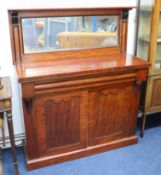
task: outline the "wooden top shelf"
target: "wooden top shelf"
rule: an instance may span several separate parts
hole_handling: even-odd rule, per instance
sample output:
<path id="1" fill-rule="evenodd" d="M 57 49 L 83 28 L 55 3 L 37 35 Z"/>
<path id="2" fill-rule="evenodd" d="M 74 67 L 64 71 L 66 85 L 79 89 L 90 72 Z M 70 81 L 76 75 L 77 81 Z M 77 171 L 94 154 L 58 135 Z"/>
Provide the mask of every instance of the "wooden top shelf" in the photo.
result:
<path id="1" fill-rule="evenodd" d="M 120 72 L 138 69 L 143 68 L 147 68 L 149 67 L 149 63 L 130 55 L 121 54 L 117 55 L 107 55 L 87 57 L 68 58 L 56 59 L 52 61 L 30 62 L 17 64 L 16 66 L 18 75 L 19 82 L 35 81 L 40 80 L 44 80 L 51 79 L 58 80 L 62 78 L 66 78 L 82 76 L 86 76 L 105 73 L 109 73 L 107 74 L 114 73 L 120 71 Z"/>

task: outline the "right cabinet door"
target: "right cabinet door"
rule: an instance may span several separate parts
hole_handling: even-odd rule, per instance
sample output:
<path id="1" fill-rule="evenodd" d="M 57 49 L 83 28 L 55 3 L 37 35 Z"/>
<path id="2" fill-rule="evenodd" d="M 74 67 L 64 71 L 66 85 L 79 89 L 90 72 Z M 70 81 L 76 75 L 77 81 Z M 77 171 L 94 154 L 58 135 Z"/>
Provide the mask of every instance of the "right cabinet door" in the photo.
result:
<path id="1" fill-rule="evenodd" d="M 148 81 L 147 89 L 146 104 L 146 110 L 147 114 L 149 111 L 149 113 L 153 112 L 151 113 L 156 112 L 160 112 L 161 110 L 161 76 L 153 76 L 149 78 Z"/>
<path id="2" fill-rule="evenodd" d="M 135 131 L 136 122 L 137 108 L 139 93 L 139 89 L 135 88 L 134 82 L 131 82 L 127 83 L 120 83 L 116 84 L 108 85 L 105 87 L 98 87 L 94 89 L 89 92 L 89 134 L 88 145 L 95 145 L 104 143 L 134 135 Z"/>

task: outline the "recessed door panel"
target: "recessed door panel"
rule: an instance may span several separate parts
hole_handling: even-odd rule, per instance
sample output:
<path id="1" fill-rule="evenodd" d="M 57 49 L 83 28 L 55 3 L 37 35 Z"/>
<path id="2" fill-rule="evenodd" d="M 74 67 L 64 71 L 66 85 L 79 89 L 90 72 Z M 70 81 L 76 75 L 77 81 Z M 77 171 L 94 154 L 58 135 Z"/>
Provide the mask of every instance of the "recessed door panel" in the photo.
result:
<path id="1" fill-rule="evenodd" d="M 77 92 L 75 93 L 68 93 L 60 95 L 48 95 L 37 97 L 36 102 L 36 106 L 40 106 L 34 110 L 37 118 L 37 129 L 39 145 L 39 150 L 41 155 L 48 153 L 51 154 L 59 153 L 86 147 L 87 139 L 86 137 L 87 133 L 87 121 L 86 123 L 87 117 L 87 92 Z"/>
<path id="2" fill-rule="evenodd" d="M 89 145 L 93 145 L 101 143 L 106 143 L 110 141 L 125 137 L 128 132 L 130 123 L 131 123 L 130 120 L 132 120 L 137 117 L 136 116 L 133 112 L 136 105 L 134 102 L 134 99 L 136 102 L 136 97 L 134 93 L 134 86 L 132 85 L 121 85 L 121 88 L 117 85 L 110 88 L 99 89 L 94 91 L 91 91 L 89 95 Z M 134 124 L 135 126 L 135 121 Z"/>

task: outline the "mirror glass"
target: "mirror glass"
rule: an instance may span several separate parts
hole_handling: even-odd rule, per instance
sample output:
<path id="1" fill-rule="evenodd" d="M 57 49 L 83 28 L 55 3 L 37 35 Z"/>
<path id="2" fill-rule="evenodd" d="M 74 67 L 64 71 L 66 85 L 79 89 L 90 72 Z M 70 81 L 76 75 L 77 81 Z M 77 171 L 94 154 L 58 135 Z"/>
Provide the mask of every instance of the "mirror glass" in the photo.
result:
<path id="1" fill-rule="evenodd" d="M 119 45 L 119 16 L 72 16 L 68 17 L 56 17 L 34 18 L 22 18 L 22 31 L 23 39 L 24 53 L 26 54 L 35 53 L 48 52 L 68 50 L 81 49 L 92 48 L 111 47 Z"/>

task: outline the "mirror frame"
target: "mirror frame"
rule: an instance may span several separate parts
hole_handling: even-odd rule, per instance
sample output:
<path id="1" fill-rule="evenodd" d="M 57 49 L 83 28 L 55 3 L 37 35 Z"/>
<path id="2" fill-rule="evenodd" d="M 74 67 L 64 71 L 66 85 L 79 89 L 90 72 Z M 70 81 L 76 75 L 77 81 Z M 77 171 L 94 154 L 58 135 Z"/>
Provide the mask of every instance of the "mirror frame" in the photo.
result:
<path id="1" fill-rule="evenodd" d="M 32 9 L 12 10 L 8 10 L 10 27 L 11 43 L 12 49 L 13 63 L 15 64 L 23 62 L 42 61 L 48 61 L 59 58 L 75 57 L 86 56 L 92 56 L 110 54 L 117 54 L 122 52 L 126 52 L 127 42 L 128 19 L 128 11 L 133 7 L 117 7 L 113 8 L 70 8 L 48 9 Z M 68 50 L 52 52 L 33 53 L 29 54 L 24 54 L 23 38 L 22 33 L 22 18 L 51 17 L 80 16 L 93 16 L 95 15 L 118 15 L 119 17 L 119 44 L 118 46 L 108 47 L 96 48 L 92 48 L 73 50 Z"/>

